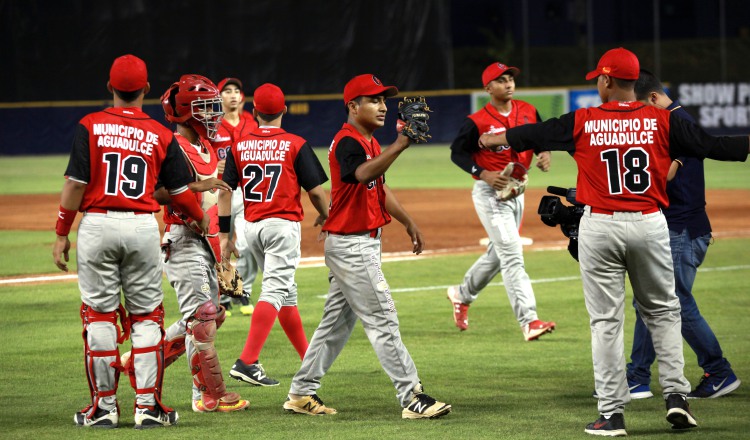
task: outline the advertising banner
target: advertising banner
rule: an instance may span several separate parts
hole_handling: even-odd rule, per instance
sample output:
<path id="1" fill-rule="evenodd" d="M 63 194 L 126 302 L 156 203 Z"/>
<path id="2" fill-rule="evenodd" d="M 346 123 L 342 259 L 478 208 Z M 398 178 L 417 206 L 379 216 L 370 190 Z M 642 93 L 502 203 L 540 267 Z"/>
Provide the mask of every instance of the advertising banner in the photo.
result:
<path id="1" fill-rule="evenodd" d="M 695 117 L 699 125 L 710 134 L 719 135 L 737 135 L 750 133 L 750 83 L 682 83 L 675 86 L 676 93 L 671 97 L 678 99 L 680 104 Z"/>

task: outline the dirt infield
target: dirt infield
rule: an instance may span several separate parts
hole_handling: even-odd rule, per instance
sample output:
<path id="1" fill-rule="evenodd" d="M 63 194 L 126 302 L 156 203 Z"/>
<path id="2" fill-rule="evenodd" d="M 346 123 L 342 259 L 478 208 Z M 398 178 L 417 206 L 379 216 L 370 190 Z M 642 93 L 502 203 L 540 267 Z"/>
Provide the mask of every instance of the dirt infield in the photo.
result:
<path id="1" fill-rule="evenodd" d="M 402 204 L 416 221 L 424 235 L 427 250 L 464 251 L 480 251 L 479 241 L 486 235 L 475 213 L 471 199 L 470 189 L 454 190 L 398 190 L 394 191 Z M 0 205 L 4 213 L 0 230 L 47 230 L 53 232 L 60 195 L 46 195 L 0 196 Z M 712 190 L 707 192 L 707 207 L 715 235 L 719 238 L 750 236 L 750 226 L 747 220 L 747 214 L 750 210 L 750 190 Z M 526 192 L 526 205 L 522 235 L 534 239 L 533 247 L 562 245 L 566 243 L 559 229 L 546 226 L 540 220 L 536 212 L 540 198 L 546 192 L 532 189 Z M 317 231 L 312 227 L 314 209 L 303 194 L 304 209 L 308 215 L 303 224 L 302 256 L 307 257 L 321 256 L 323 252 L 323 244 L 316 241 Z M 383 232 L 383 252 L 405 252 L 411 249 L 410 242 L 402 227 L 394 220 Z"/>

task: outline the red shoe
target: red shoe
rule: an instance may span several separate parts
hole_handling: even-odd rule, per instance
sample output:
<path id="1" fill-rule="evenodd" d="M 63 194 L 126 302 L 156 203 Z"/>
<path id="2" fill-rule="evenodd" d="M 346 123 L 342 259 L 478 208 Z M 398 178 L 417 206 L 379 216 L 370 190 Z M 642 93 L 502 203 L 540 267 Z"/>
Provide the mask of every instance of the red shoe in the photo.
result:
<path id="1" fill-rule="evenodd" d="M 537 319 L 526 325 L 522 329 L 524 337 L 526 341 L 530 341 L 538 339 L 541 336 L 546 333 L 550 333 L 554 330 L 556 325 L 555 322 L 545 322 Z"/>
<path id="2" fill-rule="evenodd" d="M 455 325 L 462 331 L 468 330 L 468 317 L 467 315 L 469 304 L 462 303 L 458 298 L 458 286 L 452 286 L 447 289 L 447 297 L 452 302 L 453 308 L 453 317 Z"/>

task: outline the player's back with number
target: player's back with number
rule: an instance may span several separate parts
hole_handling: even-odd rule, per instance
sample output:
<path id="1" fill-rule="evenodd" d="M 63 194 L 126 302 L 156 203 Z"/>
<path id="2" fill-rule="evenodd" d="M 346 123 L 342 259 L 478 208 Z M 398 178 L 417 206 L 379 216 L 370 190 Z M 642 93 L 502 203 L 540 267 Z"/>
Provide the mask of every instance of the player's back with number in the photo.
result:
<path id="1" fill-rule="evenodd" d="M 162 165 L 169 156 L 175 156 L 178 150 L 169 146 L 175 142 L 171 131 L 136 108 L 119 108 L 115 107 L 87 115 L 80 121 L 75 137 L 72 157 L 65 175 L 82 180 L 88 184 L 81 206 L 82 212 L 91 209 L 155 212 L 160 208 L 153 196 L 156 183 L 160 176 L 167 187 L 179 187 L 183 182 L 171 184 L 173 179 L 184 174 L 162 170 Z M 180 163 L 170 158 L 165 165 Z"/>
<path id="2" fill-rule="evenodd" d="M 302 137 L 287 132 L 279 127 L 262 127 L 254 130 L 234 144 L 231 150 L 231 161 L 235 164 L 240 184 L 245 202 L 245 218 L 249 221 L 257 221 L 261 219 L 273 217 L 296 221 L 301 221 L 303 216 L 302 206 L 300 202 L 301 189 L 297 171 L 297 159 L 302 148 L 310 148 Z"/>
<path id="3" fill-rule="evenodd" d="M 595 108 L 580 109 L 575 112 L 575 159 L 579 167 L 576 199 L 582 203 L 599 208 L 605 207 L 614 211 L 646 211 L 659 207 L 668 206 L 666 191 L 666 177 L 671 161 L 669 150 L 670 138 L 669 124 L 670 112 L 638 102 L 610 102 Z"/>

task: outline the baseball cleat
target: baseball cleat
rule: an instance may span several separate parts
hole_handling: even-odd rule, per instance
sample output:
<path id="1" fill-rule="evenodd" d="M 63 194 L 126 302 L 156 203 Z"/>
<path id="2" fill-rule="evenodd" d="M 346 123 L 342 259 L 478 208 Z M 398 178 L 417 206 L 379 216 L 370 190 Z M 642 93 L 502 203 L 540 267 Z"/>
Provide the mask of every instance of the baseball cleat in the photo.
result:
<path id="1" fill-rule="evenodd" d="M 110 411 L 97 407 L 91 418 L 86 417 L 91 410 L 91 405 L 90 405 L 80 411 L 75 413 L 73 420 L 78 427 L 86 427 L 106 429 L 118 428 L 119 416 L 117 406 Z"/>
<path id="2" fill-rule="evenodd" d="M 522 327 L 523 334 L 526 341 L 530 341 L 538 339 L 541 336 L 546 333 L 550 333 L 554 330 L 556 326 L 555 322 L 545 322 L 538 319 Z"/>
<path id="3" fill-rule="evenodd" d="M 438 401 L 424 393 L 421 383 L 413 389 L 413 396 L 409 404 L 402 411 L 402 419 L 423 419 L 421 418 L 433 419 L 441 417 L 451 412 L 451 405 Z"/>
<path id="4" fill-rule="evenodd" d="M 469 304 L 462 303 L 459 298 L 459 286 L 450 286 L 447 290 L 447 296 L 453 306 L 453 317 L 456 327 L 463 331 L 467 330 L 468 326 L 468 317 L 467 315 Z"/>
<path id="5" fill-rule="evenodd" d="M 332 408 L 326 407 L 320 398 L 315 394 L 307 396 L 302 396 L 300 399 L 292 400 L 289 396 L 283 405 L 283 407 L 287 412 L 310 415 L 330 415 L 337 414 L 337 410 Z"/>
<path id="6" fill-rule="evenodd" d="M 279 382 L 267 376 L 261 364 L 257 362 L 249 365 L 244 363 L 241 359 L 237 359 L 230 371 L 229 375 L 237 380 L 242 381 L 255 386 L 278 386 Z"/>
<path id="7" fill-rule="evenodd" d="M 726 395 L 734 391 L 740 386 L 741 382 L 734 373 L 730 373 L 728 376 L 722 377 L 705 373 L 702 377 L 696 389 L 690 392 L 687 396 L 688 399 L 697 399 L 714 398 Z"/>
<path id="8" fill-rule="evenodd" d="M 618 436 L 627 436 L 627 433 L 625 429 L 624 418 L 623 413 L 614 413 L 608 418 L 602 415 L 594 422 L 587 425 L 585 429 L 585 433 L 593 435 L 605 436 L 609 436 L 613 437 Z"/>
<path id="9" fill-rule="evenodd" d="M 223 400 L 220 401 L 218 406 L 213 410 L 208 410 L 201 399 L 197 400 L 192 400 L 192 411 L 201 413 L 206 412 L 230 412 L 244 410 L 248 408 L 250 404 L 248 400 L 244 400 L 242 399 L 231 402 L 226 402 Z"/>
<path id="10" fill-rule="evenodd" d="M 177 424 L 179 417 L 177 411 L 164 412 L 159 406 L 144 406 L 138 405 L 136 407 L 134 416 L 135 422 L 134 429 L 147 429 L 170 426 Z"/>
<path id="11" fill-rule="evenodd" d="M 673 393 L 668 395 L 666 402 L 667 413 L 666 420 L 672 424 L 672 428 L 677 430 L 694 428 L 698 426 L 697 422 L 690 411 L 686 397 L 680 394 Z"/>

